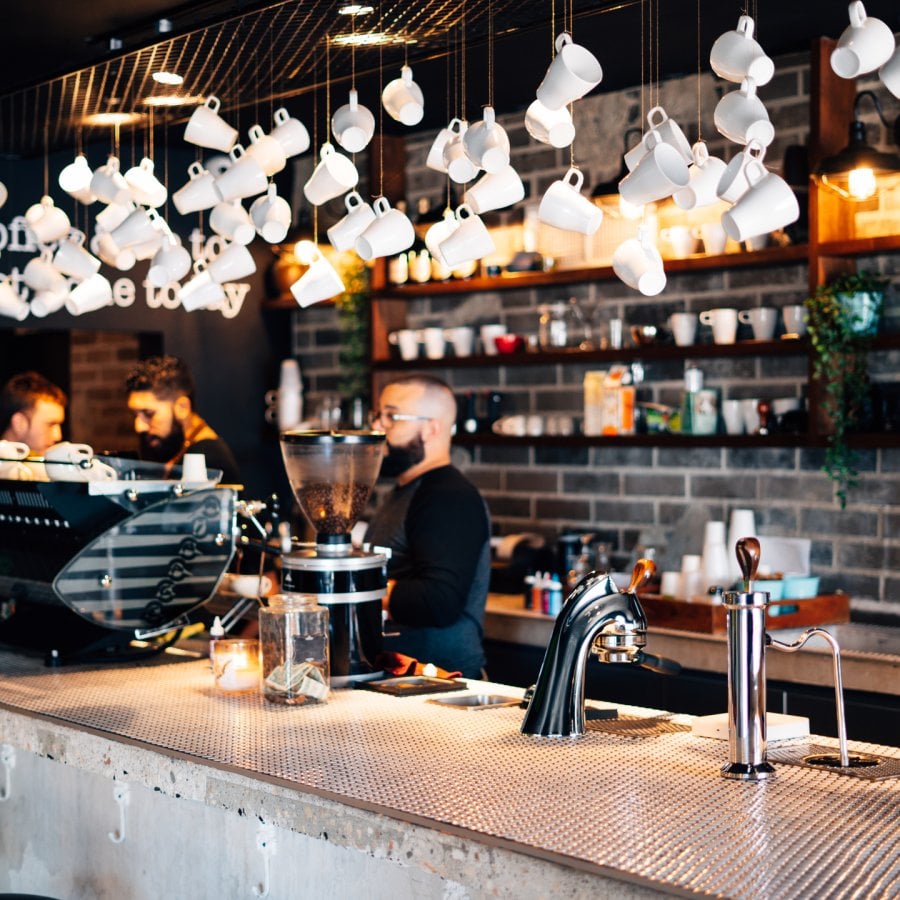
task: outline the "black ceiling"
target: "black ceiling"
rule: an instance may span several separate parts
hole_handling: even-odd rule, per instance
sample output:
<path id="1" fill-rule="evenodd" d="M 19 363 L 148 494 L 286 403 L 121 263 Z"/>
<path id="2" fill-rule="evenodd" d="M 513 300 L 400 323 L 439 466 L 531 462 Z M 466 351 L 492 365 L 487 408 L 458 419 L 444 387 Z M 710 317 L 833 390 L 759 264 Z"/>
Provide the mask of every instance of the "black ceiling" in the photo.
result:
<path id="1" fill-rule="evenodd" d="M 148 74 L 163 61 L 184 71 L 186 92 L 201 95 L 216 93 L 244 127 L 266 117 L 267 107 L 284 104 L 298 114 L 325 121 L 326 37 L 349 31 L 348 18 L 337 13 L 346 0 L 268 0 L 201 0 L 179 4 L 168 0 L 26 0 L 0 33 L 0 151 L 10 156 L 31 155 L 93 137 L 78 124 L 84 113 L 141 106 L 141 98 L 153 89 Z M 439 127 L 465 98 L 470 114 L 491 99 L 501 113 L 528 104 L 550 58 L 553 34 L 571 21 L 575 39 L 595 52 L 604 69 L 603 91 L 696 71 L 699 61 L 706 70 L 709 49 L 717 34 L 734 27 L 741 12 L 756 14 L 759 39 L 770 55 L 807 50 L 815 36 L 837 37 L 848 22 L 845 0 L 756 0 L 748 5 L 717 0 L 418 0 L 384 0 L 371 14 L 357 18 L 354 30 L 403 32 L 417 41 L 404 47 L 358 49 L 353 58 L 361 100 L 374 109 L 379 83 L 394 78 L 406 54 L 425 93 L 427 116 L 421 127 Z M 327 59 L 335 105 L 343 103 L 351 72 L 351 51 L 332 46 Z M 900 4 L 895 0 L 866 0 L 867 13 L 884 19 L 894 31 L 900 30 Z M 169 18 L 173 31 L 159 33 L 157 22 Z M 165 114 L 175 121 L 186 114 L 183 109 Z M 123 42 L 121 50 L 110 49 L 113 37 Z"/>

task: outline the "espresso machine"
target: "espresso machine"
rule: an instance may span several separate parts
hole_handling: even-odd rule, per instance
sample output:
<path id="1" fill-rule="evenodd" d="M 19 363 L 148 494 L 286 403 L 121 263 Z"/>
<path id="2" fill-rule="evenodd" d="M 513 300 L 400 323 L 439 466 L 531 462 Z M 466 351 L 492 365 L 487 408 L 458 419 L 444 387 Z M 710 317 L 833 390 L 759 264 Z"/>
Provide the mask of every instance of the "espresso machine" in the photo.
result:
<path id="1" fill-rule="evenodd" d="M 374 679 L 384 674 L 372 665 L 381 648 L 381 602 L 386 592 L 389 551 L 381 548 L 353 548 L 350 532 L 365 508 L 380 470 L 385 440 L 384 433 L 363 431 L 284 431 L 279 438 L 288 479 L 300 509 L 315 532 L 315 543 L 292 542 L 292 551 L 282 554 L 282 588 L 283 592 L 314 595 L 319 603 L 329 608 L 329 650 L 332 687 L 349 687 L 355 682 Z"/>

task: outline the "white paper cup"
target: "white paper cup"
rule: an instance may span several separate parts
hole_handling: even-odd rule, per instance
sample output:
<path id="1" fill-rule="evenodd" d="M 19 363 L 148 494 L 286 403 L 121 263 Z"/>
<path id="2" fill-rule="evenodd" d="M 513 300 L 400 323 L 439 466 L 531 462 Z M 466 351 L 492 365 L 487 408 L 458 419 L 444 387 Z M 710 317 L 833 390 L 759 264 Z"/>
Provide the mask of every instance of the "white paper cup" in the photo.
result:
<path id="1" fill-rule="evenodd" d="M 724 161 L 716 157 L 710 157 L 705 142 L 696 142 L 693 147 L 693 163 L 689 167 L 689 182 L 687 186 L 674 192 L 673 197 L 676 206 L 686 211 L 712 205 L 718 201 L 717 191 L 718 185 L 727 167 Z"/>
<path id="2" fill-rule="evenodd" d="M 167 236 L 153 257 L 147 275 L 148 280 L 153 287 L 161 288 L 171 283 L 178 282 L 191 271 L 192 262 L 190 252 L 172 237 Z"/>
<path id="3" fill-rule="evenodd" d="M 717 308 L 699 313 L 700 322 L 711 327 L 714 344 L 735 344 L 738 321 L 738 310 L 731 308 Z"/>
<path id="4" fill-rule="evenodd" d="M 457 208 L 456 215 L 458 226 L 441 244 L 439 248 L 442 257 L 452 269 L 467 262 L 480 259 L 493 253 L 496 249 L 490 233 L 482 220 L 467 204 L 463 203 Z"/>
<path id="5" fill-rule="evenodd" d="M 168 196 L 167 187 L 154 175 L 154 161 L 145 156 L 138 165 L 132 167 L 125 172 L 124 177 L 134 201 L 140 204 L 154 208 L 164 205 Z"/>
<path id="6" fill-rule="evenodd" d="M 59 185 L 66 193 L 86 205 L 91 204 L 97 199 L 90 189 L 93 173 L 84 154 L 79 154 L 74 161 L 63 168 L 58 178 Z"/>
<path id="7" fill-rule="evenodd" d="M 0 282 L 0 316 L 14 319 L 18 321 L 23 321 L 29 315 L 29 305 L 16 291 L 9 279 Z"/>
<path id="8" fill-rule="evenodd" d="M 371 111 L 358 103 L 358 92 L 352 88 L 349 93 L 349 102 L 335 112 L 331 119 L 332 134 L 339 145 L 348 152 L 355 153 L 362 151 L 373 137 L 375 128 L 375 120 Z"/>
<path id="9" fill-rule="evenodd" d="M 388 337 L 389 343 L 397 347 L 402 360 L 409 361 L 418 358 L 419 352 L 419 335 L 417 331 L 413 329 L 403 329 L 390 333 Z"/>
<path id="10" fill-rule="evenodd" d="M 201 453 L 185 453 L 182 458 L 182 463 L 181 480 L 184 482 L 193 483 L 206 482 L 208 477 L 205 454 Z"/>
<path id="11" fill-rule="evenodd" d="M 613 272 L 627 285 L 639 291 L 646 296 L 654 296 L 662 291 L 666 283 L 666 278 L 662 258 L 644 230 L 640 228 L 638 237 L 626 240 L 615 249 L 612 259 Z"/>
<path id="12" fill-rule="evenodd" d="M 752 140 L 764 146 L 768 146 L 774 138 L 774 129 L 764 105 L 756 94 L 756 86 L 752 79 L 745 79 L 740 89 L 727 93 L 718 103 L 714 112 L 714 122 L 718 131 L 729 140 L 739 144 L 746 144 Z"/>
<path id="13" fill-rule="evenodd" d="M 373 205 L 375 218 L 355 241 L 354 246 L 360 257 L 366 261 L 385 256 L 392 256 L 409 249 L 415 241 L 415 230 L 409 218 L 399 210 L 391 208 L 388 198 L 382 196 L 376 199 Z"/>
<path id="14" fill-rule="evenodd" d="M 722 215 L 722 225 L 729 237 L 737 241 L 745 241 L 758 235 L 766 234 L 789 225 L 799 218 L 799 206 L 795 193 L 783 178 L 766 170 L 762 163 L 755 161 L 748 164 L 746 174 L 750 187 L 734 205 Z"/>
<path id="15" fill-rule="evenodd" d="M 734 156 L 728 163 L 720 179 L 717 189 L 717 194 L 720 199 L 733 204 L 744 194 L 749 187 L 749 182 L 746 174 L 747 166 L 754 161 L 762 162 L 765 156 L 765 147 L 757 141 L 750 141 L 742 151 Z"/>
<path id="16" fill-rule="evenodd" d="M 485 174 L 479 181 L 466 191 L 464 199 L 474 212 L 478 214 L 511 206 L 524 198 L 525 190 L 521 178 L 511 164 L 499 172 Z"/>
<path id="17" fill-rule="evenodd" d="M 48 244 L 58 240 L 65 236 L 71 228 L 71 223 L 66 213 L 55 205 L 51 196 L 45 195 L 39 202 L 29 207 L 25 214 L 25 221 L 39 244 Z"/>
<path id="18" fill-rule="evenodd" d="M 221 201 L 222 197 L 216 184 L 216 180 L 213 174 L 204 169 L 200 162 L 192 162 L 188 168 L 189 181 L 172 195 L 173 204 L 179 213 L 183 215 L 211 208 Z"/>
<path id="19" fill-rule="evenodd" d="M 717 38 L 710 51 L 710 66 L 719 77 L 739 84 L 746 78 L 752 78 L 758 86 L 767 85 L 774 73 L 774 63 L 765 53 L 760 45 L 754 38 L 754 21 L 750 16 L 742 15 L 739 19 L 736 29 L 724 33 Z"/>
<path id="20" fill-rule="evenodd" d="M 218 255 L 208 262 L 207 271 L 212 279 L 220 284 L 237 281 L 247 277 L 256 271 L 256 263 L 247 247 L 239 243 L 232 243 L 225 247 Z"/>
<path id="21" fill-rule="evenodd" d="M 311 262 L 308 269 L 290 288 L 292 294 L 301 307 L 306 307 L 314 303 L 328 299 L 342 293 L 345 287 L 340 276 L 331 264 L 311 241 L 307 250 Z"/>
<path id="22" fill-rule="evenodd" d="M 594 55 L 583 46 L 573 43 L 570 35 L 562 31 L 555 40 L 556 54 L 536 92 L 537 99 L 549 109 L 556 110 L 583 96 L 599 84 L 603 75 L 602 68 Z"/>
<path id="23" fill-rule="evenodd" d="M 385 110 L 393 119 L 405 125 L 410 126 L 417 124 L 422 120 L 424 113 L 424 97 L 420 87 L 414 82 L 412 70 L 409 66 L 405 65 L 401 68 L 401 77 L 393 80 L 385 87 L 382 93 L 382 103 Z"/>
<path id="24" fill-rule="evenodd" d="M 534 100 L 529 106 L 525 115 L 525 126 L 529 135 L 537 141 L 559 148 L 570 146 L 575 137 L 575 127 L 567 106 L 552 111 L 538 100 Z"/>
<path id="25" fill-rule="evenodd" d="M 306 151 L 310 144 L 310 138 L 307 130 L 301 121 L 291 116 L 285 108 L 280 108 L 275 110 L 273 117 L 275 124 L 271 134 L 282 146 L 287 157 L 293 157 Z"/>
<path id="26" fill-rule="evenodd" d="M 696 314 L 687 312 L 677 312 L 671 314 L 668 320 L 668 324 L 677 346 L 689 346 L 693 344 L 695 340 L 698 322 L 698 318 Z"/>
<path id="27" fill-rule="evenodd" d="M 253 157 L 247 154 L 242 145 L 236 144 L 229 153 L 233 164 L 216 177 L 216 185 L 221 196 L 224 201 L 230 201 L 258 195 L 265 192 L 268 186 L 268 179 L 265 171 L 261 164 Z"/>
<path id="28" fill-rule="evenodd" d="M 81 280 L 99 271 L 101 262 L 84 248 L 85 236 L 83 232 L 72 230 L 68 237 L 60 241 L 53 257 L 53 264 L 58 271 L 65 275 Z"/>
<path id="29" fill-rule="evenodd" d="M 469 125 L 462 139 L 466 154 L 475 165 L 490 173 L 499 173 L 509 166 L 510 156 L 510 146 L 509 139 L 504 129 L 495 120 L 495 113 L 493 107 L 485 106 L 482 121 Z"/>
<path id="30" fill-rule="evenodd" d="M 184 139 L 188 142 L 204 148 L 217 150 L 224 153 L 230 152 L 238 139 L 238 132 L 218 115 L 218 111 L 221 105 L 220 100 L 211 94 L 204 104 L 194 110 L 185 128 Z"/>
<path id="31" fill-rule="evenodd" d="M 356 168 L 348 157 L 336 151 L 331 143 L 324 143 L 320 150 L 320 160 L 304 187 L 304 194 L 311 204 L 318 206 L 347 192 L 357 185 L 359 178 Z"/>
<path id="32" fill-rule="evenodd" d="M 247 155 L 257 161 L 267 176 L 271 177 L 285 168 L 287 156 L 280 142 L 270 135 L 266 135 L 260 124 L 254 124 L 248 131 L 250 142 L 246 149 Z"/>
<path id="33" fill-rule="evenodd" d="M 256 234 L 256 229 L 248 212 L 239 201 L 231 202 L 222 201 L 212 209 L 209 218 L 209 226 L 217 234 L 237 243 L 245 245 L 251 243 Z"/>
<path id="34" fill-rule="evenodd" d="M 552 183 L 545 192 L 539 206 L 538 216 L 540 221 L 558 228 L 588 235 L 595 233 L 600 226 L 603 216 L 603 211 L 580 192 L 583 184 L 584 176 L 581 170 L 571 167 L 563 178 Z"/>
<path id="35" fill-rule="evenodd" d="M 112 288 L 108 279 L 98 273 L 96 273 L 75 286 L 68 295 L 65 302 L 65 306 L 68 312 L 73 315 L 78 315 L 102 308 L 112 303 Z"/>
<path id="36" fill-rule="evenodd" d="M 772 340 L 777 322 L 777 313 L 776 308 L 760 307 L 752 309 L 740 311 L 738 317 L 740 322 L 751 326 L 755 340 Z"/>
<path id="37" fill-rule="evenodd" d="M 895 51 L 895 39 L 890 27 L 880 19 L 867 16 L 863 3 L 858 0 L 849 4 L 849 11 L 850 24 L 841 35 L 830 59 L 832 69 L 840 78 L 851 79 L 874 71 L 886 63 Z"/>
<path id="38" fill-rule="evenodd" d="M 366 203 L 357 191 L 351 191 L 345 197 L 344 201 L 347 213 L 343 218 L 327 230 L 327 235 L 330 242 L 337 251 L 353 250 L 356 240 L 375 220 L 375 213 L 370 204 Z"/>

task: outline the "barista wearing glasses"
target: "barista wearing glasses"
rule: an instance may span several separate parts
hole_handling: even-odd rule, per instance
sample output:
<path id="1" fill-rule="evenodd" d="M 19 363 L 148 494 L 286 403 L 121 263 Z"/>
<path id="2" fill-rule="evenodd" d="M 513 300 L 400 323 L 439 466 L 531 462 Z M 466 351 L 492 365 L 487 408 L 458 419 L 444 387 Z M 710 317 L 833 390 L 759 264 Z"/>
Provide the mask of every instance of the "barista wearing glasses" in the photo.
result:
<path id="1" fill-rule="evenodd" d="M 391 382 L 383 389 L 372 426 L 385 432 L 387 449 L 381 474 L 396 478 L 396 483 L 370 520 L 365 541 L 393 550 L 388 566 L 388 595 L 384 600 L 397 636 L 386 636 L 384 650 L 399 652 L 471 678 L 479 677 L 483 667 L 482 626 L 490 572 L 490 524 L 486 506 L 476 487 L 451 463 L 450 450 L 457 405 L 451 389 L 441 380 L 425 375 L 408 375 Z"/>

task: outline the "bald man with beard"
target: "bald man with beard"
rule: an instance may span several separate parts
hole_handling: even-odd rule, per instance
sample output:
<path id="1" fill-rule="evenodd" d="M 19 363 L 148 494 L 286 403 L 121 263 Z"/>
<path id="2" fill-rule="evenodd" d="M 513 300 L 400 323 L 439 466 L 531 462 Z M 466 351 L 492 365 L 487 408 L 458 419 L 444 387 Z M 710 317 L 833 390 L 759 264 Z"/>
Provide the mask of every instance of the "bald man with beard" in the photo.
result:
<path id="1" fill-rule="evenodd" d="M 387 449 L 381 475 L 395 477 L 397 482 L 370 520 L 365 541 L 390 549 L 388 594 L 385 601 L 396 636 L 385 637 L 385 650 L 399 652 L 471 678 L 479 677 L 485 664 L 482 643 L 484 610 L 490 574 L 490 522 L 486 506 L 476 487 L 451 463 L 451 441 L 457 413 L 455 396 L 442 380 L 425 375 L 409 375 L 391 382 L 382 391 L 373 425 L 386 433 Z"/>

